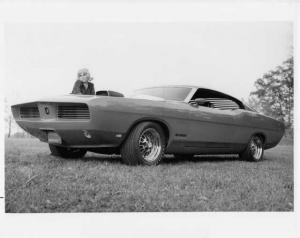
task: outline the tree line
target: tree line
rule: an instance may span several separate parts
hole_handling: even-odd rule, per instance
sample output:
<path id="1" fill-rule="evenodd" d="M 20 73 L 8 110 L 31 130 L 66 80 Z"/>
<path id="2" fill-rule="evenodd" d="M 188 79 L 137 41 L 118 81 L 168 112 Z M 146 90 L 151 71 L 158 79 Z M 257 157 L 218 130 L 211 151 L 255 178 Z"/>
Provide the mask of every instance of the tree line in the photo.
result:
<path id="1" fill-rule="evenodd" d="M 262 77 L 257 79 L 254 84 L 255 89 L 250 94 L 248 101 L 249 106 L 261 113 L 279 120 L 285 123 L 286 129 L 293 128 L 293 118 L 294 96 L 294 62 L 293 57 L 290 57 L 280 65 L 266 73 Z"/>

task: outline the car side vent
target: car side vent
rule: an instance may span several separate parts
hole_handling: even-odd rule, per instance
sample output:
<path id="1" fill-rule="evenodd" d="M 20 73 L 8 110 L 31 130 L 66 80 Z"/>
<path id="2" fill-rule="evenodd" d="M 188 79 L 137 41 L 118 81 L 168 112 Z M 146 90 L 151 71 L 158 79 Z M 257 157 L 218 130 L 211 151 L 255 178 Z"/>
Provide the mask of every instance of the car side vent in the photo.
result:
<path id="1" fill-rule="evenodd" d="M 37 106 L 23 106 L 25 107 L 20 107 L 20 117 L 23 118 L 39 118 L 40 116 L 39 111 Z"/>
<path id="2" fill-rule="evenodd" d="M 57 118 L 62 119 L 90 119 L 90 115 L 88 107 L 86 104 L 79 104 L 75 103 L 77 104 L 61 104 L 57 105 Z"/>
<path id="3" fill-rule="evenodd" d="M 211 103 L 213 108 L 224 110 L 236 109 L 240 109 L 239 108 L 238 104 L 228 99 L 220 98 L 207 98 L 205 99 Z"/>

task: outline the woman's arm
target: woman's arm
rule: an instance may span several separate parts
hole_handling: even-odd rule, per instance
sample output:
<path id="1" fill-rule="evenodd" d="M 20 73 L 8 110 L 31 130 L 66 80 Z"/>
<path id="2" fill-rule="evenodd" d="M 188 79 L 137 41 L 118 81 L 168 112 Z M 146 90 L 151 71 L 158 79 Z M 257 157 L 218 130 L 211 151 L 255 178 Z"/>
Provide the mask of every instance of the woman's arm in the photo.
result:
<path id="1" fill-rule="evenodd" d="M 76 81 L 73 87 L 72 94 L 81 94 L 80 88 L 81 84 L 81 81 L 80 80 L 76 80 Z"/>
<path id="2" fill-rule="evenodd" d="M 91 88 L 92 86 L 91 90 L 91 94 L 94 95 L 95 95 L 95 92 L 94 85 L 95 84 L 91 83 Z"/>

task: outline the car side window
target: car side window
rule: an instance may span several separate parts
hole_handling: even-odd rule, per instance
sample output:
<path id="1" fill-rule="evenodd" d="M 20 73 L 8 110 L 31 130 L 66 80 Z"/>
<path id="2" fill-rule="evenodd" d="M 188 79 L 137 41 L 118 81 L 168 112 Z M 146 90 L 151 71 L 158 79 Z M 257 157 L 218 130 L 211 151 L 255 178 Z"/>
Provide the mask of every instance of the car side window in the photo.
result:
<path id="1" fill-rule="evenodd" d="M 199 107 L 207 107 L 216 109 L 221 110 L 230 110 L 241 109 L 245 109 L 245 108 L 242 102 L 241 102 L 237 99 L 226 94 L 216 91 L 208 89 L 202 88 L 198 88 L 197 90 L 192 97 L 190 103 L 192 106 Z"/>
<path id="2" fill-rule="evenodd" d="M 212 108 L 223 110 L 232 110 L 239 109 L 239 107 L 237 103 L 229 99 L 223 98 L 206 98 L 206 100 L 210 103 Z"/>
<path id="3" fill-rule="evenodd" d="M 208 107 L 220 110 L 233 110 L 238 109 L 240 108 L 238 104 L 235 102 L 229 99 L 223 98 L 201 98 L 201 100 L 197 99 L 191 101 L 190 103 L 191 105 L 196 107 L 201 106 Z M 200 101 L 201 103 L 198 102 Z"/>

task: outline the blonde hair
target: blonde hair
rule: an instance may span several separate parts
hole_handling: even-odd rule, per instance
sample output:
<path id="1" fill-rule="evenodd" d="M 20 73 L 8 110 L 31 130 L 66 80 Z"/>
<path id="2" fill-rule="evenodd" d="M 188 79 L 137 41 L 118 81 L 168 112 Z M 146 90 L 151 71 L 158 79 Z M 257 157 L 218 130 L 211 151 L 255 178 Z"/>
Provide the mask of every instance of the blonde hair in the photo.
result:
<path id="1" fill-rule="evenodd" d="M 86 73 L 89 79 L 88 80 L 88 81 L 92 81 L 93 79 L 90 75 L 90 73 L 88 69 L 87 68 L 84 68 L 80 69 L 77 73 L 77 80 L 80 80 L 80 74 L 85 73 Z"/>

